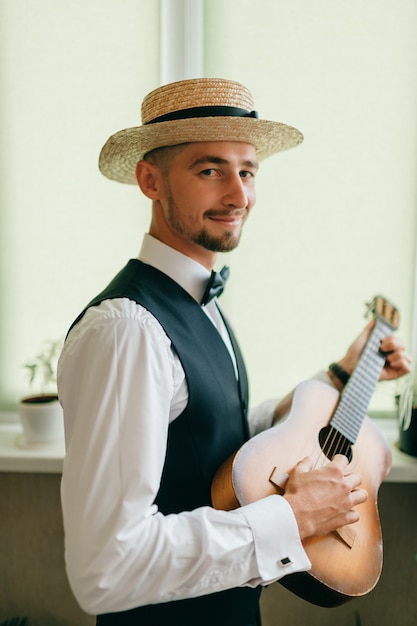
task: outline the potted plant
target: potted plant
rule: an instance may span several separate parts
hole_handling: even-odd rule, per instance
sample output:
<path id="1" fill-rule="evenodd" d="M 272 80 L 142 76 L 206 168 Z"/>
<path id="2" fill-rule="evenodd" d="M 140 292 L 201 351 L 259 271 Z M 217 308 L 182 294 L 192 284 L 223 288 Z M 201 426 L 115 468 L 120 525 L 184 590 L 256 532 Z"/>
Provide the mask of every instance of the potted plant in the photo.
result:
<path id="1" fill-rule="evenodd" d="M 62 346 L 62 340 L 55 341 L 45 341 L 42 349 L 34 358 L 27 362 L 24 366 L 28 376 L 30 386 L 37 391 L 21 399 L 18 406 L 18 412 L 23 428 L 24 439 L 23 443 L 29 446 L 49 443 L 62 439 L 63 435 L 63 416 L 56 389 L 56 365 Z"/>
<path id="2" fill-rule="evenodd" d="M 397 397 L 397 403 L 399 423 L 399 446 L 401 451 L 413 456 L 417 456 L 417 367 L 408 377 L 405 386 Z"/>

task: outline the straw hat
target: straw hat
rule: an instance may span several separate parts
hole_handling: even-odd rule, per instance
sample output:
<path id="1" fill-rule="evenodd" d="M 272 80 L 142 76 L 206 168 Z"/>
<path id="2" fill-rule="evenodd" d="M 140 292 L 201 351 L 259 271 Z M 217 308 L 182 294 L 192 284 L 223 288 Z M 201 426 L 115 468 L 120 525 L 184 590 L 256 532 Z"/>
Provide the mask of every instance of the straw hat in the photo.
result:
<path id="1" fill-rule="evenodd" d="M 157 88 L 145 97 L 142 104 L 142 126 L 124 129 L 111 136 L 102 149 L 99 160 L 100 171 L 108 178 L 125 183 L 136 184 L 135 174 L 136 164 L 147 153 L 157 148 L 191 142 L 220 141 L 240 141 L 254 145 L 259 160 L 277 152 L 294 147 L 302 142 L 304 136 L 296 129 L 282 123 L 258 119 L 251 92 L 238 82 L 222 79 L 202 78 L 175 82 Z"/>

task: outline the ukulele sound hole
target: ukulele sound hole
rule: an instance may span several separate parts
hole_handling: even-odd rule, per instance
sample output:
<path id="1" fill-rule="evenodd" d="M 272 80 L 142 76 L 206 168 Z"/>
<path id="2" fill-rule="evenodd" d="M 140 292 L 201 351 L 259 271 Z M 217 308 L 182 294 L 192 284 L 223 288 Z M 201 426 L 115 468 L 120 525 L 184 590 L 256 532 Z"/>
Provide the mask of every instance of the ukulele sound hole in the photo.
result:
<path id="1" fill-rule="evenodd" d="M 326 426 L 319 432 L 319 440 L 320 446 L 325 456 L 331 460 L 337 454 L 341 454 L 347 457 L 350 463 L 352 456 L 351 442 L 332 426 Z"/>

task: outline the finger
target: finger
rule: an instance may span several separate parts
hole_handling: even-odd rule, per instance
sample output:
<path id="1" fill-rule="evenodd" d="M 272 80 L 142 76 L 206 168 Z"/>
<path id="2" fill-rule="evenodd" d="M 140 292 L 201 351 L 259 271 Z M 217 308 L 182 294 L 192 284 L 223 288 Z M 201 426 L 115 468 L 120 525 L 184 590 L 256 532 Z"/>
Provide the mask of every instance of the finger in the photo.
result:
<path id="1" fill-rule="evenodd" d="M 331 462 L 332 463 L 338 467 L 344 472 L 344 470 L 347 466 L 349 463 L 349 461 L 345 455 L 340 454 L 336 454 L 333 458 Z"/>
<path id="2" fill-rule="evenodd" d="M 355 490 L 362 483 L 362 479 L 360 475 L 356 473 L 353 473 L 349 474 L 345 474 L 345 478 L 348 485 L 351 491 Z"/>
<path id="3" fill-rule="evenodd" d="M 352 507 L 357 506 L 355 505 L 361 504 L 367 501 L 368 497 L 368 493 L 365 489 L 361 488 L 362 489 L 356 489 L 352 490 L 351 495 Z"/>
<path id="4" fill-rule="evenodd" d="M 305 457 L 299 461 L 296 466 L 297 469 L 302 472 L 307 472 L 311 471 L 313 467 L 313 463 L 311 458 L 309 457 Z"/>
<path id="5" fill-rule="evenodd" d="M 386 359 L 386 365 L 390 366 L 390 367 L 399 369 L 400 368 L 411 368 L 411 358 L 407 354 L 400 352 L 396 352 L 388 355 Z"/>
<path id="6" fill-rule="evenodd" d="M 380 347 L 381 351 L 386 352 L 399 351 L 397 350 L 405 351 L 405 345 L 403 341 L 398 337 L 392 335 L 388 335 L 381 340 Z"/>
<path id="7" fill-rule="evenodd" d="M 410 372 L 412 368 L 411 360 L 406 357 L 402 357 L 398 355 L 392 355 L 387 360 L 381 372 L 381 380 L 385 380 L 394 379 L 406 374 Z"/>
<path id="8" fill-rule="evenodd" d="M 360 518 L 360 514 L 356 511 L 352 509 L 346 513 L 340 514 L 332 520 L 333 524 L 338 528 L 346 525 L 351 524 L 358 522 Z"/>

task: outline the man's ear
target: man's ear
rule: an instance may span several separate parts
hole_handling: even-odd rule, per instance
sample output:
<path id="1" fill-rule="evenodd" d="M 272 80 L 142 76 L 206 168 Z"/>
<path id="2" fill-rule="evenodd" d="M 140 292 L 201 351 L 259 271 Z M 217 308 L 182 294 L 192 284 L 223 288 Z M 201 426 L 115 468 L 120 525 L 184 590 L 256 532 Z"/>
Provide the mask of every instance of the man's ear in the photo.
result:
<path id="1" fill-rule="evenodd" d="M 138 185 L 145 196 L 152 200 L 158 200 L 160 197 L 161 186 L 163 181 L 160 170 L 156 166 L 149 162 L 141 159 L 136 166 L 136 177 Z"/>

